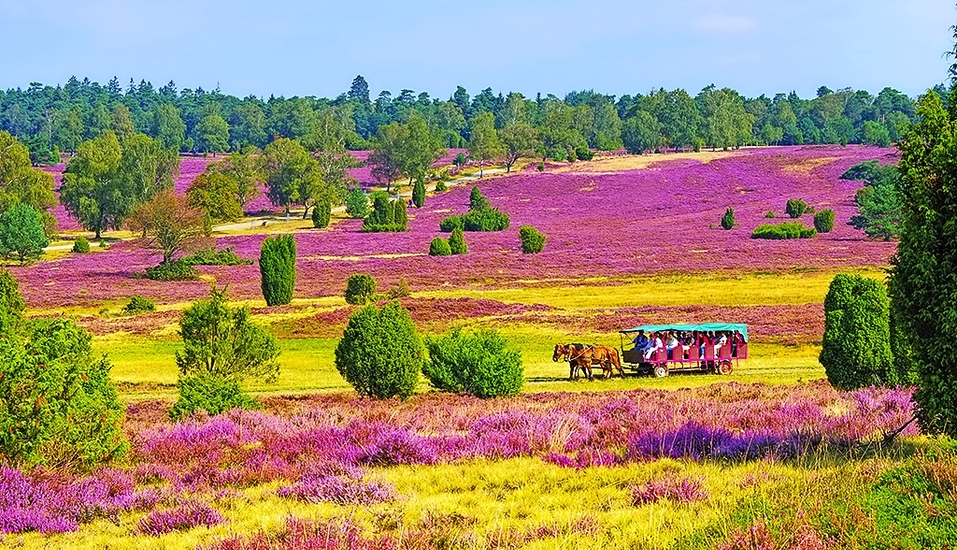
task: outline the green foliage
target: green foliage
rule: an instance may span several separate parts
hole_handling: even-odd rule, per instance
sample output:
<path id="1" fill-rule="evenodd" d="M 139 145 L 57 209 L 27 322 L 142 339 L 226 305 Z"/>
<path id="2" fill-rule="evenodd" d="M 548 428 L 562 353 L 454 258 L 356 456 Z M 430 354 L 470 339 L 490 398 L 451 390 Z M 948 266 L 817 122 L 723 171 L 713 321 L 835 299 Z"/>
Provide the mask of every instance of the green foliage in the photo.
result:
<path id="1" fill-rule="evenodd" d="M 40 258 L 45 247 L 49 245 L 49 240 L 46 235 L 40 213 L 31 205 L 24 203 L 18 203 L 4 211 L 0 216 L 0 256 L 9 259 L 16 259 L 23 265 Z"/>
<path id="2" fill-rule="evenodd" d="M 364 219 L 362 230 L 364 232 L 395 232 L 407 230 L 407 212 L 403 200 L 390 201 L 386 192 L 376 192 L 372 194 L 373 204 L 373 211 Z"/>
<path id="3" fill-rule="evenodd" d="M 193 266 L 182 259 L 174 261 L 163 263 L 153 267 L 147 268 L 145 272 L 146 278 L 157 281 L 182 281 L 195 280 L 199 278 L 199 273 Z"/>
<path id="4" fill-rule="evenodd" d="M 461 217 L 464 231 L 499 231 L 508 229 L 510 222 L 509 216 L 505 213 L 497 209 L 491 208 L 479 210 L 471 210 Z"/>
<path id="5" fill-rule="evenodd" d="M 296 244 L 293 235 L 279 235 L 266 238 L 262 244 L 260 260 L 261 286 L 264 298 L 268 306 L 284 305 L 291 302 L 296 278 Z"/>
<path id="6" fill-rule="evenodd" d="M 387 294 L 387 299 L 393 300 L 398 298 L 410 296 L 411 294 L 411 290 L 408 283 L 405 278 L 401 278 L 391 286 Z"/>
<path id="7" fill-rule="evenodd" d="M 834 211 L 830 209 L 825 209 L 818 212 L 814 215 L 813 221 L 815 229 L 820 233 L 827 233 L 833 230 L 835 217 Z"/>
<path id="8" fill-rule="evenodd" d="M 798 218 L 808 211 L 808 205 L 803 199 L 789 199 L 786 204 L 785 212 L 792 218 Z"/>
<path id="9" fill-rule="evenodd" d="M 357 305 L 363 305 L 375 300 L 377 288 L 377 283 L 371 275 L 365 274 L 353 274 L 348 277 L 345 292 L 345 299 L 348 304 Z"/>
<path id="10" fill-rule="evenodd" d="M 248 307 L 231 308 L 225 291 L 211 287 L 211 297 L 198 300 L 185 310 L 179 324 L 185 349 L 176 352 L 175 357 L 181 380 L 197 375 L 202 375 L 240 382 L 248 378 L 261 378 L 271 382 L 279 375 L 279 365 L 275 360 L 280 352 L 277 340 L 263 328 L 252 322 Z"/>
<path id="11" fill-rule="evenodd" d="M 728 207 L 725 213 L 722 217 L 720 224 L 722 228 L 726 230 L 730 230 L 734 227 L 738 225 L 735 220 L 735 216 L 734 211 L 732 207 Z"/>
<path id="12" fill-rule="evenodd" d="M 0 131 L 0 213 L 18 203 L 24 203 L 33 207 L 40 213 L 47 236 L 55 234 L 56 220 L 48 210 L 58 202 L 54 193 L 54 182 L 52 174 L 33 168 L 30 161 L 33 157 L 33 148 L 29 151 L 18 139 L 5 131 Z M 50 164 L 55 164 L 60 161 L 57 155 Z M 37 136 L 40 141 L 49 141 Z"/>
<path id="13" fill-rule="evenodd" d="M 412 201 L 416 208 L 420 208 L 424 206 L 426 195 L 426 191 L 424 183 L 420 180 L 416 180 L 413 188 L 412 195 Z"/>
<path id="14" fill-rule="evenodd" d="M 238 381 L 205 374 L 198 374 L 180 379 L 177 384 L 179 397 L 169 412 L 170 419 L 174 421 L 181 420 L 200 410 L 205 411 L 210 415 L 217 415 L 233 409 L 239 409 L 256 410 L 262 408 L 261 404 L 243 391 Z"/>
<path id="15" fill-rule="evenodd" d="M 592 160 L 594 157 L 594 153 L 588 147 L 583 145 L 579 145 L 579 146 L 575 148 L 575 157 L 579 160 Z"/>
<path id="16" fill-rule="evenodd" d="M 437 193 L 444 192 L 448 190 L 448 186 L 444 180 L 439 180 L 435 185 L 435 192 Z"/>
<path id="17" fill-rule="evenodd" d="M 437 338 L 429 338 L 426 343 L 430 356 L 423 366 L 423 372 L 433 386 L 441 391 L 454 392 L 465 392 L 481 398 L 488 398 L 518 395 L 523 383 L 523 369 L 521 355 L 518 349 L 510 347 L 499 333 L 488 329 L 469 334 L 455 328 L 449 335 Z"/>
<path id="18" fill-rule="evenodd" d="M 196 177 L 186 191 L 187 201 L 190 207 L 201 210 L 213 218 L 219 220 L 232 221 L 241 219 L 243 215 L 242 206 L 238 197 L 238 182 L 236 178 L 219 169 L 207 168 L 207 171 Z"/>
<path id="19" fill-rule="evenodd" d="M 862 125 L 862 135 L 861 142 L 865 144 L 874 145 L 881 147 L 889 147 L 891 142 L 890 132 L 884 124 L 874 121 L 864 121 Z"/>
<path id="20" fill-rule="evenodd" d="M 468 148 L 470 158 L 479 162 L 481 178 L 484 174 L 484 166 L 485 162 L 505 155 L 506 150 L 495 128 L 495 115 L 491 112 L 482 112 L 475 116 L 470 123 Z"/>
<path id="21" fill-rule="evenodd" d="M 395 231 L 406 231 L 407 227 L 408 217 L 406 204 L 404 200 L 399 199 L 392 202 L 393 212 L 393 222 L 396 227 Z"/>
<path id="22" fill-rule="evenodd" d="M 543 162 L 540 162 L 537 166 L 537 170 L 540 172 L 542 172 L 545 170 L 545 166 Z"/>
<path id="23" fill-rule="evenodd" d="M 453 254 L 448 240 L 441 237 L 436 237 L 430 242 L 429 256 L 449 256 Z"/>
<path id="24" fill-rule="evenodd" d="M 110 378 L 111 364 L 103 357 L 95 357 L 91 347 L 91 336 L 68 319 L 40 319 L 30 322 L 24 333 L 0 339 L 0 458 L 13 465 L 44 465 L 50 467 L 89 467 L 101 462 L 121 457 L 128 447 L 121 428 L 125 409 Z"/>
<path id="25" fill-rule="evenodd" d="M 193 266 L 200 265 L 210 266 L 215 265 L 222 265 L 226 266 L 239 265 L 251 265 L 254 261 L 238 257 L 234 251 L 234 247 L 227 247 L 223 249 L 217 250 L 213 247 L 203 248 L 188 256 L 184 257 L 180 260 L 184 264 Z"/>
<path id="26" fill-rule="evenodd" d="M 360 395 L 381 398 L 399 397 L 405 399 L 412 395 L 416 387 L 423 362 L 423 347 L 409 313 L 397 302 L 390 302 L 380 309 L 373 305 L 368 305 L 353 314 L 335 351 L 335 363 L 338 371 L 356 390 Z"/>
<path id="27" fill-rule="evenodd" d="M 75 240 L 72 248 L 73 253 L 90 253 L 90 245 L 88 240 L 85 237 L 79 236 Z"/>
<path id="28" fill-rule="evenodd" d="M 824 301 L 825 325 L 820 360 L 831 384 L 840 389 L 854 389 L 871 385 L 895 385 L 902 382 L 893 368 L 893 358 L 890 347 L 889 304 L 885 288 L 880 282 L 857 275 L 838 274 L 832 281 Z"/>
<path id="29" fill-rule="evenodd" d="M 523 254 L 536 254 L 541 252 L 544 248 L 546 237 L 542 234 L 533 226 L 521 226 L 519 231 Z"/>
<path id="30" fill-rule="evenodd" d="M 661 125 L 655 115 L 643 110 L 639 110 L 631 117 L 624 120 L 622 128 L 622 140 L 627 151 L 633 154 L 640 154 L 647 150 L 654 150 L 661 146 L 663 139 L 661 132 Z"/>
<path id="31" fill-rule="evenodd" d="M 849 224 L 857 229 L 863 229 L 869 237 L 882 239 L 887 241 L 900 235 L 903 218 L 901 198 L 898 188 L 901 174 L 894 165 L 879 166 L 878 161 L 874 160 L 852 166 L 842 175 L 841 179 L 865 182 L 863 187 L 855 194 L 855 201 L 858 207 L 858 214 L 851 217 Z"/>
<path id="32" fill-rule="evenodd" d="M 768 219 L 772 219 L 776 218 L 776 216 L 774 212 L 772 211 L 768 211 L 765 215 L 764 217 Z"/>
<path id="33" fill-rule="evenodd" d="M 0 272 L 0 340 L 4 340 L 12 337 L 20 328 L 23 321 L 23 313 L 25 310 L 25 303 L 19 291 L 19 286 L 16 280 L 9 271 L 4 270 Z"/>
<path id="34" fill-rule="evenodd" d="M 481 192 L 478 186 L 473 186 L 470 192 L 469 209 L 470 211 L 477 210 L 486 210 L 491 208 L 491 203 Z"/>
<path id="35" fill-rule="evenodd" d="M 802 222 L 785 222 L 780 224 L 763 224 L 757 227 L 752 234 L 752 238 L 779 240 L 805 238 L 811 238 L 816 236 L 817 232 L 814 228 L 805 226 Z"/>
<path id="36" fill-rule="evenodd" d="M 348 192 L 345 201 L 347 214 L 352 218 L 357 219 L 364 218 L 369 215 L 371 211 L 368 198 L 363 190 L 359 187 L 355 187 Z"/>
<path id="37" fill-rule="evenodd" d="M 467 254 L 468 252 L 468 248 L 464 239 L 463 230 L 459 228 L 455 228 L 448 239 L 448 246 L 452 255 Z"/>
<path id="38" fill-rule="evenodd" d="M 129 302 L 125 305 L 121 311 L 122 314 L 127 315 L 135 315 L 143 313 L 150 312 L 155 310 L 155 306 L 154 302 L 140 295 L 135 295 L 131 297 Z"/>
<path id="39" fill-rule="evenodd" d="M 452 161 L 455 166 L 460 168 L 467 163 L 467 156 L 462 152 L 458 152 L 455 156 Z"/>
<path id="40" fill-rule="evenodd" d="M 512 121 L 505 125 L 499 133 L 504 149 L 505 160 L 507 172 L 509 172 L 517 160 L 522 157 L 532 156 L 539 146 L 539 140 L 538 131 L 528 123 L 520 121 Z"/>
<path id="41" fill-rule="evenodd" d="M 922 429 L 929 433 L 941 432 L 953 437 L 957 436 L 957 348 L 954 344 L 954 336 L 957 332 L 957 280 L 954 276 L 954 267 L 957 263 L 957 236 L 953 213 L 957 211 L 957 168 L 952 161 L 957 155 L 957 125 L 936 94 L 930 91 L 918 101 L 918 120 L 905 134 L 898 144 L 901 153 L 898 188 L 903 216 L 900 237 L 889 280 L 889 288 L 897 333 L 910 344 L 912 358 L 918 374 L 919 386 L 914 395 L 917 413 Z"/>
<path id="42" fill-rule="evenodd" d="M 464 229 L 464 222 L 461 216 L 449 216 L 440 221 L 439 226 L 441 232 L 451 232 L 457 229 Z"/>
<path id="43" fill-rule="evenodd" d="M 312 220 L 314 228 L 323 228 L 328 227 L 331 219 L 331 204 L 326 200 L 320 200 L 314 205 L 312 213 Z"/>

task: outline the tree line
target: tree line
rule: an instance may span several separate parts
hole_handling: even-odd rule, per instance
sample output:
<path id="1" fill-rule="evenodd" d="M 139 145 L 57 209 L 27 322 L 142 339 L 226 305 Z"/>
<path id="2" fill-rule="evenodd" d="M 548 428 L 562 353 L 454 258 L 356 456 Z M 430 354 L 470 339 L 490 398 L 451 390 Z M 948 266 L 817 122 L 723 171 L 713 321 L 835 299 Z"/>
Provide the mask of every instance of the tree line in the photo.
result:
<path id="1" fill-rule="evenodd" d="M 17 137 L 29 147 L 34 163 L 55 162 L 55 151 L 75 152 L 81 144 L 111 130 L 121 139 L 139 132 L 159 141 L 162 147 L 188 153 L 219 153 L 253 147 L 261 149 L 279 137 L 297 140 L 310 151 L 370 149 L 370 141 L 390 124 L 406 124 L 419 117 L 443 147 L 462 147 L 471 140 L 477 118 L 485 115 L 497 131 L 520 123 L 534 128 L 542 138 L 539 150 L 543 157 L 562 158 L 578 148 L 612 150 L 624 147 L 633 152 L 670 148 L 733 147 L 754 144 L 870 143 L 884 145 L 901 137 L 901 129 L 914 118 L 915 100 L 896 90 L 886 87 L 875 96 L 864 90 L 819 88 L 815 98 L 805 99 L 793 92 L 747 98 L 733 89 L 709 85 L 693 96 L 681 88 L 618 97 L 589 90 L 568 92 L 563 99 L 548 93 L 529 98 L 517 92 L 495 94 L 488 87 L 473 97 L 461 85 L 445 100 L 403 88 L 397 96 L 385 90 L 372 100 L 366 80 L 358 75 L 348 90 L 335 98 L 299 97 L 240 98 L 214 90 L 179 88 L 172 81 L 156 90 L 148 80 L 121 86 L 116 77 L 106 84 L 72 78 L 57 87 L 33 82 L 28 88 L 0 91 L 0 128 Z"/>

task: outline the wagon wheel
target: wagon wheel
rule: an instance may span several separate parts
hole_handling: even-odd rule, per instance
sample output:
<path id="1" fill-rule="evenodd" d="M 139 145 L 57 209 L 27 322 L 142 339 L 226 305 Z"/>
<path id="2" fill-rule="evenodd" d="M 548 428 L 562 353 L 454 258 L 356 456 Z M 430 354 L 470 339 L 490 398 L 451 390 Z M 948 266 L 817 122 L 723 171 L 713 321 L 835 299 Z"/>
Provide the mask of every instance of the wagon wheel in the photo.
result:
<path id="1" fill-rule="evenodd" d="M 655 378 L 663 378 L 668 376 L 668 370 L 667 366 L 663 364 L 659 364 L 654 367 L 653 371 Z"/>
<path id="2" fill-rule="evenodd" d="M 731 373 L 733 368 L 732 362 L 730 360 L 726 360 L 721 362 L 718 366 L 717 372 L 722 375 L 726 375 Z"/>

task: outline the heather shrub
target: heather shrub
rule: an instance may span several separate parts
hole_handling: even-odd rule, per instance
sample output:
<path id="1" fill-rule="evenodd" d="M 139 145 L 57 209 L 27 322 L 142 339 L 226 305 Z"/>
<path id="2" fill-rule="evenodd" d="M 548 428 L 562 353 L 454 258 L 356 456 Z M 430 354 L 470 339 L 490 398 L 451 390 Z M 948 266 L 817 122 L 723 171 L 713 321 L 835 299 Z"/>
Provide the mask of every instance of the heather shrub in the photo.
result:
<path id="1" fill-rule="evenodd" d="M 738 224 L 736 223 L 734 211 L 732 207 L 728 207 L 720 222 L 721 227 L 726 230 L 730 230 Z"/>
<path id="2" fill-rule="evenodd" d="M 485 210 L 491 208 L 491 203 L 484 196 L 481 192 L 478 186 L 473 186 L 470 192 L 469 209 L 470 211 L 475 210 Z"/>
<path id="3" fill-rule="evenodd" d="M 331 209 L 332 207 L 329 201 L 325 200 L 319 200 L 313 208 L 312 215 L 313 228 L 323 228 L 328 227 L 331 219 Z"/>
<path id="4" fill-rule="evenodd" d="M 827 233 L 833 230 L 835 217 L 834 211 L 830 209 L 826 209 L 818 212 L 814 215 L 813 221 L 815 229 L 820 233 Z"/>
<path id="5" fill-rule="evenodd" d="M 405 399 L 412 395 L 417 384 L 422 365 L 422 344 L 417 334 L 410 315 L 398 302 L 391 302 L 378 309 L 375 305 L 368 305 L 353 314 L 335 351 L 335 363 L 338 371 L 361 395 L 380 398 L 398 397 Z"/>
<path id="6" fill-rule="evenodd" d="M 412 194 L 412 201 L 416 208 L 421 208 L 424 206 L 426 195 L 426 189 L 424 184 L 421 179 L 416 179 L 413 189 Z"/>
<path id="7" fill-rule="evenodd" d="M 464 223 L 461 216 L 450 216 L 443 219 L 439 224 L 439 228 L 441 232 L 451 232 L 457 229 L 464 229 Z"/>
<path id="8" fill-rule="evenodd" d="M 86 238 L 82 236 L 78 236 L 74 241 L 72 249 L 73 253 L 90 253 L 90 246 L 89 242 Z"/>
<path id="9" fill-rule="evenodd" d="M 441 237 L 436 237 L 430 242 L 429 256 L 449 256 L 453 254 L 448 240 Z"/>
<path id="10" fill-rule="evenodd" d="M 448 335 L 437 338 L 429 338 L 426 343 L 430 355 L 423 367 L 423 372 L 433 386 L 441 391 L 464 392 L 483 398 L 518 395 L 523 383 L 523 369 L 520 351 L 510 346 L 500 334 L 489 329 L 473 333 L 466 333 L 456 328 Z"/>
<path id="11" fill-rule="evenodd" d="M 546 237 L 542 234 L 533 226 L 522 226 L 519 231 L 523 253 L 528 254 L 533 254 L 540 253 L 544 248 Z"/>
<path id="12" fill-rule="evenodd" d="M 208 504 L 201 501 L 190 501 L 185 504 L 171 509 L 152 512 L 140 520 L 137 529 L 137 533 L 154 536 L 158 536 L 176 531 L 185 531 L 199 526 L 210 527 L 220 524 L 225 521 L 222 515 Z"/>
<path id="13" fill-rule="evenodd" d="M 510 222 L 509 216 L 505 213 L 497 209 L 490 208 L 479 210 L 471 210 L 462 216 L 462 223 L 464 231 L 499 231 L 508 229 Z"/>
<path id="14" fill-rule="evenodd" d="M 792 218 L 799 218 L 808 211 L 808 205 L 803 199 L 789 199 L 786 204 L 785 212 Z"/>
<path id="15" fill-rule="evenodd" d="M 462 229 L 457 228 L 452 231 L 452 233 L 448 239 L 448 246 L 452 255 L 467 254 L 468 250 L 464 237 Z"/>
<path id="16" fill-rule="evenodd" d="M 707 499 L 711 496 L 704 487 L 701 479 L 679 478 L 673 475 L 666 475 L 658 479 L 654 479 L 640 485 L 631 485 L 632 501 L 635 506 L 654 503 L 660 500 L 665 499 L 680 503 L 689 503 Z"/>
<path id="17" fill-rule="evenodd" d="M 369 200 L 364 191 L 357 187 L 350 190 L 346 196 L 345 202 L 346 208 L 346 213 L 352 218 L 359 219 L 364 218 L 370 214 Z"/>
<path id="18" fill-rule="evenodd" d="M 814 228 L 805 226 L 802 222 L 785 222 L 780 224 L 764 224 L 757 227 L 752 234 L 752 238 L 779 240 L 805 238 L 813 238 L 817 233 Z"/>
<path id="19" fill-rule="evenodd" d="M 218 265 L 230 266 L 235 265 L 250 265 L 254 261 L 238 257 L 234 251 L 234 247 L 228 247 L 217 251 L 214 247 L 205 247 L 190 255 L 183 257 L 180 261 L 188 265 L 194 266 L 201 265 L 207 266 Z"/>
<path id="20" fill-rule="evenodd" d="M 111 365 L 104 357 L 95 355 L 91 346 L 91 336 L 69 319 L 38 319 L 28 323 L 23 330 L 13 331 L 0 340 L 0 397 L 0 457 L 0 461 L 15 465 L 45 465 L 51 467 L 87 467 L 122 456 L 128 447 L 122 429 L 125 408 L 119 398 L 110 376 Z"/>
<path id="21" fill-rule="evenodd" d="M 195 280 L 199 278 L 199 273 L 193 266 L 181 259 L 173 261 L 159 264 L 159 265 L 147 268 L 145 272 L 146 278 L 157 281 L 182 281 Z"/>
<path id="22" fill-rule="evenodd" d="M 371 275 L 365 274 L 353 274 L 348 277 L 344 296 L 347 303 L 354 305 L 362 305 L 375 300 L 377 288 L 377 283 Z"/>
<path id="23" fill-rule="evenodd" d="M 395 490 L 391 485 L 373 481 L 368 482 L 344 476 L 313 474 L 308 474 L 294 484 L 278 489 L 277 495 L 284 498 L 291 498 L 310 503 L 330 502 L 342 505 L 350 504 L 367 505 L 390 501 L 394 498 Z"/>
<path id="24" fill-rule="evenodd" d="M 831 384 L 838 388 L 847 390 L 873 385 L 894 385 L 903 382 L 893 368 L 893 358 L 890 347 L 889 302 L 885 287 L 881 282 L 857 275 L 837 274 L 832 281 L 824 301 L 825 325 L 821 351 L 819 359 Z"/>
<path id="25" fill-rule="evenodd" d="M 135 295 L 131 297 L 129 302 L 122 308 L 121 313 L 127 315 L 136 315 L 142 313 L 150 312 L 155 310 L 155 305 L 151 300 L 139 295 Z"/>
<path id="26" fill-rule="evenodd" d="M 197 411 L 203 410 L 210 415 L 217 415 L 236 408 L 253 410 L 261 408 L 261 404 L 255 399 L 244 392 L 237 380 L 202 373 L 186 377 L 180 378 L 177 384 L 179 395 L 178 399 L 169 412 L 169 417 L 176 422 L 187 417 Z"/>
<path id="27" fill-rule="evenodd" d="M 283 305 L 291 302 L 296 278 L 296 244 L 292 235 L 280 235 L 272 237 L 267 237 L 262 244 L 260 260 L 261 284 L 263 295 L 268 306 Z"/>

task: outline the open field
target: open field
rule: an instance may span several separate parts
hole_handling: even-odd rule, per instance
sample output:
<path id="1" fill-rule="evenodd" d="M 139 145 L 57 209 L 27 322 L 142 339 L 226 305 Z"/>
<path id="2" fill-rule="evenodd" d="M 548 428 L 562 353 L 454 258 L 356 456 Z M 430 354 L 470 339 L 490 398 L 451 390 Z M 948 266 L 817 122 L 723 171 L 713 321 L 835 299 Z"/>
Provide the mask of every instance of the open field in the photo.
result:
<path id="1" fill-rule="evenodd" d="M 823 327 L 823 298 L 835 273 L 855 273 L 882 280 L 896 243 L 873 242 L 847 225 L 857 184 L 837 179 L 849 166 L 868 159 L 896 162 L 891 150 L 865 147 L 794 147 L 677 155 L 627 156 L 523 171 L 479 182 L 484 195 L 512 217 L 508 231 L 466 235 L 469 255 L 433 258 L 425 254 L 442 218 L 467 209 L 468 186 L 429 197 L 424 208 L 411 211 L 408 233 L 359 233 L 359 220 L 341 219 L 323 231 L 295 222 L 280 227 L 296 234 L 298 279 L 292 304 L 270 308 L 262 301 L 258 266 L 202 267 L 203 280 L 183 283 L 151 282 L 138 275 L 159 261 L 157 253 L 125 240 L 87 255 L 58 252 L 31 267 L 12 267 L 32 316 L 70 315 L 94 335 L 94 349 L 109 355 L 120 394 L 129 403 L 125 430 L 133 446 L 126 461 L 91 473 L 21 472 L 0 467 L 0 534 L 0 547 L 27 548 L 363 548 L 437 549 L 442 548 L 943 548 L 957 538 L 957 455 L 951 443 L 922 436 L 914 424 L 893 441 L 884 438 L 913 416 L 910 388 L 837 391 L 827 383 L 817 359 Z M 343 301 L 344 280 L 353 273 L 372 273 L 381 292 L 405 278 L 412 294 L 400 300 L 424 335 L 459 326 L 495 328 L 522 352 L 526 382 L 519 397 L 489 400 L 432 392 L 424 382 L 408 402 L 359 399 L 334 368 L 333 351 L 354 307 Z M 183 308 L 208 293 L 210 283 L 228 287 L 230 297 L 280 338 L 282 371 L 277 381 L 248 383 L 265 409 L 171 423 L 165 414 L 176 392 L 177 325 Z M 749 325 L 751 357 L 726 376 L 686 374 L 568 382 L 567 364 L 551 361 L 553 344 L 577 340 L 619 346 L 618 330 L 643 323 L 742 321 Z M 770 210 L 780 218 L 790 197 L 836 211 L 835 231 L 806 240 L 762 241 L 748 238 Z M 269 225 L 216 235 L 217 244 L 255 260 Z M 521 255 L 517 227 L 533 224 L 549 238 L 542 254 Z M 132 317 L 119 314 L 133 294 L 156 300 L 157 311 Z M 740 226 L 726 232 L 716 225 L 727 206 L 733 206 Z M 189 159 L 180 176 L 200 172 L 208 159 Z"/>

